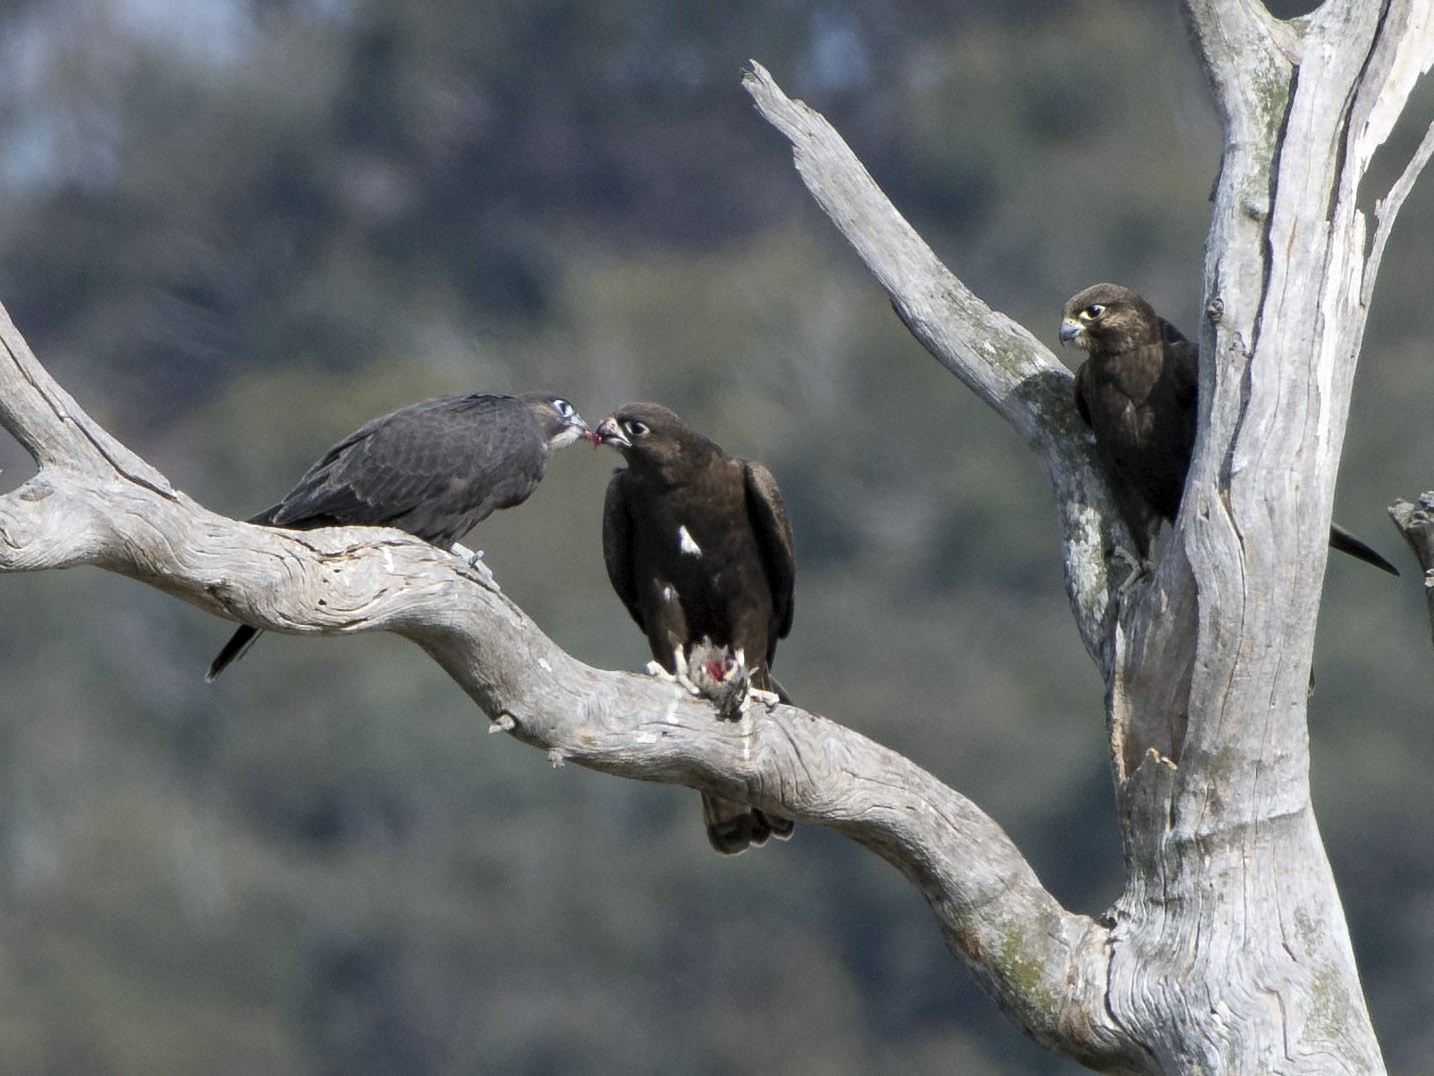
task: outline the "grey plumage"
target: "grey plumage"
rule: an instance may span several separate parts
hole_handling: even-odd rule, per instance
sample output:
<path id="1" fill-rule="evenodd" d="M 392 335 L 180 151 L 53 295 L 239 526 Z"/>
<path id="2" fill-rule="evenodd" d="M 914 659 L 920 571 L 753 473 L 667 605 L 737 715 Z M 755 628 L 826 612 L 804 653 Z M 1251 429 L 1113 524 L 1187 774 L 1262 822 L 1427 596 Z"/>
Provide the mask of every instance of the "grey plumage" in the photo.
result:
<path id="1" fill-rule="evenodd" d="M 445 549 L 495 510 L 519 505 L 533 493 L 542 478 L 551 452 L 578 439 L 588 428 L 569 402 L 553 393 L 534 392 L 517 396 L 490 394 L 447 395 L 410 404 L 368 422 L 332 447 L 279 502 L 250 518 L 250 523 L 296 530 L 352 525 L 397 527 Z M 211 681 L 252 644 L 258 629 L 242 625 L 213 662 L 206 677 Z"/>

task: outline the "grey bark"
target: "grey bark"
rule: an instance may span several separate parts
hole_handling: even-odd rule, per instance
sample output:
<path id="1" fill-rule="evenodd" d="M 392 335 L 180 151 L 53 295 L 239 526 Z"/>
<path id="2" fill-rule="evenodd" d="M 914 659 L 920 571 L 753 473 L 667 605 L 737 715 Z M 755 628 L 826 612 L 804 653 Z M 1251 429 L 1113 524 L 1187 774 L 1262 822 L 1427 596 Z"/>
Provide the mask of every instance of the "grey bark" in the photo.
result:
<path id="1" fill-rule="evenodd" d="M 927 897 L 947 940 L 1005 1012 L 1033 1037 L 1062 1053 L 1106 1067 L 1134 1047 L 1107 1020 L 1102 1000 L 1108 960 L 1108 931 L 1088 917 L 1069 913 L 1041 886 L 1026 861 L 997 824 L 966 799 L 905 758 L 822 716 L 781 705 L 735 722 L 717 720 L 713 706 L 650 676 L 593 669 L 560 650 L 513 602 L 491 587 L 462 559 L 395 530 L 358 528 L 289 532 L 257 527 L 209 512 L 109 436 L 48 376 L 0 306 L 0 421 L 32 453 L 41 469 L 23 485 L 0 498 L 0 571 L 33 571 L 89 564 L 130 576 L 213 613 L 273 631 L 295 634 L 391 631 L 417 643 L 469 694 L 498 730 L 546 751 L 555 765 L 568 761 L 613 775 L 682 785 L 739 798 L 800 821 L 828 825 L 870 848 L 899 868 Z"/>
<path id="2" fill-rule="evenodd" d="M 1106 679 L 1110 737 L 1128 884 L 1111 914 L 1108 1016 L 1138 1044 L 1150 1072 L 1380 1072 L 1383 1065 L 1364 1002 L 1340 905 L 1310 804 L 1305 703 L 1339 453 L 1374 274 L 1399 207 L 1430 153 L 1429 138 L 1379 204 L 1373 244 L 1356 201 L 1369 161 L 1434 55 L 1429 6 L 1421 3 L 1328 3 L 1306 18 L 1282 24 L 1253 3 L 1191 0 L 1184 8 L 1224 121 L 1225 143 L 1206 260 L 1199 438 L 1182 510 L 1152 579 L 1113 599 L 1099 557 L 1119 528 L 1091 457 L 1073 442 L 1068 385 L 1053 355 L 988 310 L 930 254 L 820 117 L 783 94 L 756 65 L 746 82 L 760 110 L 793 144 L 795 164 L 817 200 L 887 289 L 898 312 L 932 354 L 1014 424 L 1047 464 L 1061 517 L 1068 593 L 1084 640 Z"/>
<path id="3" fill-rule="evenodd" d="M 208 512 L 104 432 L 50 379 L 0 308 L 0 420 L 38 461 L 39 473 L 0 500 L 0 570 L 35 570 L 90 564 L 136 578 L 218 615 L 288 633 L 391 631 L 418 643 L 474 700 L 498 730 L 592 770 L 717 792 L 845 833 L 896 865 L 925 894 L 950 945 L 1015 1025 L 1052 1050 L 1104 1072 L 1382 1072 L 1335 891 L 1309 803 L 1304 701 L 1335 469 L 1378 242 L 1368 251 L 1354 199 L 1364 167 L 1434 50 L 1423 5 L 1330 3 L 1308 19 L 1280 25 L 1246 2 L 1189 2 L 1186 11 L 1224 114 L 1228 134 L 1207 261 L 1200 436 L 1185 504 L 1153 578 L 1116 598 L 1104 552 L 1121 537 L 1118 515 L 1070 403 L 1069 374 L 1032 335 L 975 299 L 904 223 L 831 127 L 756 68 L 746 82 L 763 113 L 791 139 L 803 178 L 882 283 L 911 330 L 950 369 L 1012 423 L 1043 460 L 1057 499 L 1069 595 L 1079 632 L 1106 680 L 1111 744 L 1128 878 L 1121 900 L 1100 920 L 1068 912 L 1044 890 L 1013 843 L 986 814 L 906 759 L 827 719 L 786 705 L 723 723 L 707 704 L 649 677 L 592 669 L 557 648 L 522 611 L 455 557 L 396 531 L 344 528 L 297 533 L 257 528 Z"/>

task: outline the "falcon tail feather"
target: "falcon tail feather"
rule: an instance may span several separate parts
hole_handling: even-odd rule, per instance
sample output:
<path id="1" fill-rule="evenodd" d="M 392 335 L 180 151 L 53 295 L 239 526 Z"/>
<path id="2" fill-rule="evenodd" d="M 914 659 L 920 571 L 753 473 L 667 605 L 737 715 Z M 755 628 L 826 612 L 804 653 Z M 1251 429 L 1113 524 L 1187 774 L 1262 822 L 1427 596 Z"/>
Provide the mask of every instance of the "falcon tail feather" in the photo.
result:
<path id="1" fill-rule="evenodd" d="M 1331 524 L 1329 542 L 1331 548 L 1356 558 L 1395 576 L 1400 574 L 1395 566 L 1370 546 L 1339 525 Z"/>
<path id="2" fill-rule="evenodd" d="M 709 842 L 718 853 L 733 855 L 743 852 L 751 845 L 763 845 L 772 836 L 787 840 L 794 832 L 794 823 L 789 819 L 768 814 L 746 803 L 703 792 L 701 797 L 703 817 Z"/>
<path id="3" fill-rule="evenodd" d="M 254 643 L 262 631 L 247 625 L 241 625 L 233 634 L 210 665 L 205 677 L 206 682 L 212 682 L 231 664 L 243 655 Z"/>

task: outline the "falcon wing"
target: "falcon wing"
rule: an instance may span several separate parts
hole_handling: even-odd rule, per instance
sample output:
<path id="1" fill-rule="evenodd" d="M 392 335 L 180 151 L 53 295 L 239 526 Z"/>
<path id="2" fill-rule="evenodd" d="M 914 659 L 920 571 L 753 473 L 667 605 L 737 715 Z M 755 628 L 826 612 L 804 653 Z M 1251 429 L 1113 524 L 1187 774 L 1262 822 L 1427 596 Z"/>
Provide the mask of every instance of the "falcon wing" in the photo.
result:
<path id="1" fill-rule="evenodd" d="M 414 404 L 375 419 L 337 444 L 305 474 L 293 491 L 260 520 L 278 526 L 319 526 L 333 524 L 392 525 L 439 544 L 450 543 L 497 508 L 519 503 L 533 491 L 546 468 L 547 448 L 526 406 L 512 397 L 476 394 L 441 397 Z"/>
<path id="2" fill-rule="evenodd" d="M 786 637 L 792 625 L 794 612 L 795 550 L 791 527 L 775 478 L 764 465 L 756 461 L 742 460 L 748 513 L 754 527 L 770 587 L 778 626 L 774 638 L 770 640 L 768 659 L 770 664 L 777 639 Z"/>
<path id="3" fill-rule="evenodd" d="M 632 522 L 628 501 L 628 472 L 625 467 L 614 472 L 605 493 L 602 533 L 604 563 L 612 586 L 636 623 L 646 632 L 637 597 L 637 587 L 632 552 Z"/>
<path id="4" fill-rule="evenodd" d="M 1089 360 L 1081 364 L 1076 371 L 1074 382 L 1074 399 L 1080 417 L 1087 427 L 1092 427 L 1090 408 L 1085 395 L 1085 386 L 1088 375 L 1087 369 Z"/>
<path id="5" fill-rule="evenodd" d="M 1163 317 L 1160 322 L 1166 361 L 1175 390 L 1178 405 L 1191 416 L 1191 438 L 1192 444 L 1197 405 L 1198 379 L 1198 348 Z"/>

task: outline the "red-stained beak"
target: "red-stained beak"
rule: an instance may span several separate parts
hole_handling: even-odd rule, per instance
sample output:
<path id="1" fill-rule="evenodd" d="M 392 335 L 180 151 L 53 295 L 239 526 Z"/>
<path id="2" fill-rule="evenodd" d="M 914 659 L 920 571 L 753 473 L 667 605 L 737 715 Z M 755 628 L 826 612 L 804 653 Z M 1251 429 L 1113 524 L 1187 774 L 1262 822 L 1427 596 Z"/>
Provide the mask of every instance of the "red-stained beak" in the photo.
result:
<path id="1" fill-rule="evenodd" d="M 594 432 L 595 443 L 612 445 L 620 447 L 631 447 L 631 442 L 621 429 L 615 417 L 610 415 L 601 422 Z"/>

